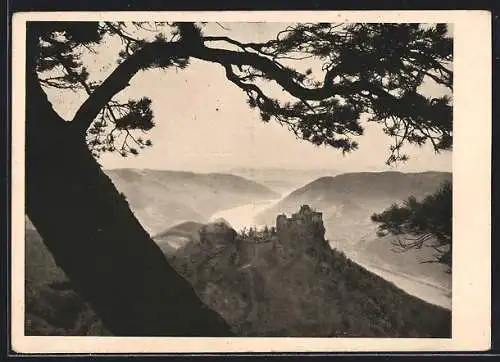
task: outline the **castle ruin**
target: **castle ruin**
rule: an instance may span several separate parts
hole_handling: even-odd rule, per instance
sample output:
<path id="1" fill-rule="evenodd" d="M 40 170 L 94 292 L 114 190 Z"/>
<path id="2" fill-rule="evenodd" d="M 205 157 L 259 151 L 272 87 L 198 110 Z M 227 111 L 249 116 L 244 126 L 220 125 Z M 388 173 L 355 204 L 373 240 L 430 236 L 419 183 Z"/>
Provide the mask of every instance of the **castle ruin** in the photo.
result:
<path id="1" fill-rule="evenodd" d="M 293 213 L 291 217 L 288 217 L 284 214 L 278 215 L 276 222 L 276 230 L 279 232 L 287 230 L 291 226 L 305 225 L 312 224 L 322 224 L 322 213 L 312 210 L 309 205 L 302 205 L 297 213 Z"/>

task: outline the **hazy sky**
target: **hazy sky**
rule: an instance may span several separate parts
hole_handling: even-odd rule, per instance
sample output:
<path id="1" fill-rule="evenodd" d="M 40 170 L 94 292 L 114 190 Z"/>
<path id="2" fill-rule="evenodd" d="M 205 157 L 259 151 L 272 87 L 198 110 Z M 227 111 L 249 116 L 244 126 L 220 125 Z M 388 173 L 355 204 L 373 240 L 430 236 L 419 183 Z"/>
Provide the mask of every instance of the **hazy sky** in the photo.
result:
<path id="1" fill-rule="evenodd" d="M 106 168 L 119 168 L 124 167 L 205 171 L 218 171 L 233 167 L 325 168 L 343 171 L 369 171 L 394 169 L 402 171 L 451 170 L 451 151 L 437 156 L 429 145 L 422 148 L 408 147 L 404 150 L 410 155 L 410 161 L 396 168 L 385 166 L 391 141 L 376 124 L 367 125 L 363 136 L 359 137 L 359 149 L 345 156 L 338 150 L 313 145 L 305 141 L 297 140 L 291 132 L 273 122 L 265 123 L 261 121 L 257 111 L 250 109 L 246 103 L 246 96 L 241 90 L 226 79 L 222 66 L 193 59 L 185 70 L 151 70 L 138 73 L 132 80 L 130 84 L 119 96 L 125 98 L 151 97 L 156 126 L 149 134 L 153 147 L 145 149 L 137 156 L 122 157 L 117 154 L 104 154 L 99 161 Z M 263 41 L 274 37 L 287 24 L 273 23 L 223 23 L 224 28 L 216 24 L 208 24 L 204 32 L 208 35 L 229 35 L 240 41 Z M 110 73 L 116 65 L 116 55 L 120 47 L 119 40 L 114 40 L 97 47 L 96 54 L 90 54 L 82 59 L 92 75 L 97 79 Z M 86 96 L 69 91 L 63 94 L 59 90 L 48 92 L 56 110 L 65 118 L 70 120 Z M 442 94 L 443 90 L 433 84 L 425 84 L 426 95 L 437 96 Z M 299 67 L 310 67 L 311 63 L 301 63 Z"/>

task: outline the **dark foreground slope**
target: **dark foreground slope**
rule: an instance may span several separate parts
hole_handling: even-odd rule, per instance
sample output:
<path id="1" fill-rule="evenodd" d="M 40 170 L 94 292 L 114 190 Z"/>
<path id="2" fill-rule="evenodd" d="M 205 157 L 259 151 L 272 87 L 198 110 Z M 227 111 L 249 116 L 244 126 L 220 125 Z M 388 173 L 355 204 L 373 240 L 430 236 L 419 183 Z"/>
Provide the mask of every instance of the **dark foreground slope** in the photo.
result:
<path id="1" fill-rule="evenodd" d="M 331 249 L 325 239 L 322 225 L 290 225 L 290 227 L 266 238 L 257 241 L 236 235 L 232 230 L 216 229 L 208 233 L 198 242 L 192 242 L 178 252 L 171 260 L 176 269 L 189 280 L 206 303 L 219 312 L 233 327 L 238 334 L 250 336 L 397 337 L 451 337 L 451 314 L 449 310 L 430 304 L 410 295 L 353 262 L 342 253 Z"/>
<path id="2" fill-rule="evenodd" d="M 71 287 L 67 280 L 63 271 L 57 267 L 52 256 L 46 248 L 39 234 L 31 226 L 26 227 L 25 270 L 25 335 L 110 335 L 94 312 Z"/>
<path id="3" fill-rule="evenodd" d="M 243 336 L 276 336 L 383 337 L 451 337 L 451 312 L 425 302 L 407 294 L 381 278 L 369 272 L 350 260 L 342 253 L 331 249 L 323 236 L 324 230 L 321 225 L 292 226 L 275 234 L 256 240 L 241 237 L 225 223 L 213 223 L 200 227 L 196 223 L 177 225 L 168 236 L 180 235 L 188 238 L 189 242 L 168 255 L 170 261 L 180 274 L 184 275 L 195 288 L 198 295 L 228 321 L 236 333 Z M 71 284 L 66 282 L 63 274 L 55 265 L 35 230 L 28 230 L 26 254 L 27 259 L 26 331 L 26 335 L 105 335 L 109 334 L 96 315 L 71 288 Z M 201 233 L 194 237 L 191 231 L 199 227 Z"/>

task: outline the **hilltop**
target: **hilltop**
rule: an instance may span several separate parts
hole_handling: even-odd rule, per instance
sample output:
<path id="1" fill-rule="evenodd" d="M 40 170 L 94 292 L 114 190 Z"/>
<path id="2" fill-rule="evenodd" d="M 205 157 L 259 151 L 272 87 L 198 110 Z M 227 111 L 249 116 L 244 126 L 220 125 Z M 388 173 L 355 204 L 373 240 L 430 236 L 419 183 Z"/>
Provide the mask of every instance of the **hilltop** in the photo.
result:
<path id="1" fill-rule="evenodd" d="M 203 226 L 204 224 L 198 222 L 188 221 L 174 226 L 154 236 L 153 239 L 160 247 L 165 255 L 172 255 L 176 253 L 178 249 L 183 247 L 192 241 L 199 242 L 199 231 Z"/>
<path id="2" fill-rule="evenodd" d="M 256 218 L 259 224 L 273 223 L 276 214 L 294 212 L 300 205 L 306 204 L 323 211 L 323 218 L 326 230 L 326 236 L 333 247 L 366 264 L 378 266 L 433 283 L 451 292 L 451 275 L 445 273 L 445 268 L 437 264 L 424 264 L 420 262 L 432 259 L 434 251 L 426 248 L 406 253 L 396 253 L 392 252 L 391 236 L 379 237 L 376 233 L 376 226 L 370 219 L 371 213 L 380 212 L 394 203 L 399 203 L 413 195 L 419 199 L 436 191 L 443 181 L 452 179 L 451 173 L 430 171 L 419 173 L 381 172 L 366 172 L 342 174 L 334 177 L 322 177 L 294 191 L 274 206 L 260 213 Z"/>
<path id="3" fill-rule="evenodd" d="M 355 263 L 337 250 L 331 249 L 324 237 L 322 214 L 305 207 L 290 217 L 279 215 L 276 224 L 264 231 L 251 231 L 247 234 L 238 234 L 224 223 L 213 223 L 200 231 L 200 242 L 192 242 L 170 258 L 175 268 L 192 283 L 200 297 L 227 320 L 238 334 L 249 336 L 400 337 L 448 337 L 451 332 L 451 313 L 446 309 L 430 304 L 410 295 Z"/>

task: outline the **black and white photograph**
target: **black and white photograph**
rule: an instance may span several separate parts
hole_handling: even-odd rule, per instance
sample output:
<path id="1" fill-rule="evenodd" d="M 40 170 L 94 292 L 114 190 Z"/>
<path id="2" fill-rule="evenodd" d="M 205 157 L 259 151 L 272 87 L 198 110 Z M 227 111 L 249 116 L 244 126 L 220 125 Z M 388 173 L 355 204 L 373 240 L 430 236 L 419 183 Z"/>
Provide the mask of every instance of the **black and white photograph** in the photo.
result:
<path id="1" fill-rule="evenodd" d="M 19 221 L 23 221 L 13 258 L 22 262 L 13 272 L 23 289 L 13 298 L 20 320 L 16 328 L 25 337 L 67 337 L 107 337 L 210 337 L 217 341 L 263 338 L 272 346 L 274 339 L 336 341 L 414 341 L 414 349 L 453 341 L 461 317 L 465 303 L 477 302 L 478 324 L 487 312 L 465 289 L 469 264 L 489 265 L 489 255 L 467 261 L 455 259 L 457 253 L 487 253 L 489 240 L 479 233 L 474 241 L 457 232 L 457 218 L 463 221 L 467 205 L 458 199 L 455 183 L 465 175 L 479 182 L 480 173 L 461 166 L 454 136 L 461 97 L 456 95 L 456 23 L 446 17 L 406 21 L 376 21 L 337 16 L 272 19 L 203 18 L 108 16 L 88 13 L 86 17 L 43 15 L 23 18 L 19 47 L 24 57 L 12 58 L 20 74 L 14 77 L 22 99 L 20 115 L 21 155 Z M 477 154 L 488 141 L 480 131 L 469 146 Z M 476 128 L 489 127 L 490 119 L 476 113 Z M 483 208 L 484 195 L 479 191 L 475 200 Z M 461 141 L 475 135 L 461 133 Z"/>

